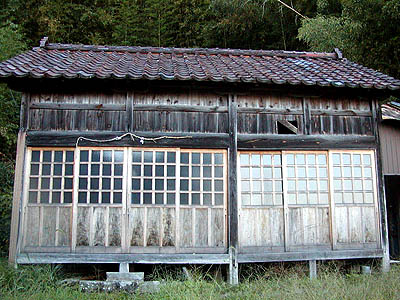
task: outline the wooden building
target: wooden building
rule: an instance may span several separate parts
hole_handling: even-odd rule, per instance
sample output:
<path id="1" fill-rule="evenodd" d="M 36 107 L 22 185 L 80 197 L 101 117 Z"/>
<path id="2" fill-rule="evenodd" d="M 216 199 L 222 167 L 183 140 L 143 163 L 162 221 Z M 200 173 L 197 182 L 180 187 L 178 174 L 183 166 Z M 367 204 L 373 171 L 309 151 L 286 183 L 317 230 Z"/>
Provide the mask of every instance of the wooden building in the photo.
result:
<path id="1" fill-rule="evenodd" d="M 387 227 L 379 149 L 377 100 L 400 90 L 400 81 L 346 60 L 337 49 L 334 53 L 320 53 L 216 49 L 183 49 L 49 44 L 45 38 L 40 46 L 0 64 L 0 79 L 23 93 L 17 158 L 9 260 L 14 263 L 180 263 L 230 264 L 230 282 L 237 282 L 238 263 L 366 258 L 381 258 L 388 267 Z"/>
<path id="2" fill-rule="evenodd" d="M 388 221 L 389 250 L 391 258 L 395 260 L 400 260 L 400 191 L 399 187 L 400 183 L 400 104 L 396 102 L 390 102 L 381 105 L 381 112 L 382 118 L 379 127 L 379 132 L 381 144 L 382 162 L 382 167 L 384 178 L 386 203 L 387 207 Z"/>

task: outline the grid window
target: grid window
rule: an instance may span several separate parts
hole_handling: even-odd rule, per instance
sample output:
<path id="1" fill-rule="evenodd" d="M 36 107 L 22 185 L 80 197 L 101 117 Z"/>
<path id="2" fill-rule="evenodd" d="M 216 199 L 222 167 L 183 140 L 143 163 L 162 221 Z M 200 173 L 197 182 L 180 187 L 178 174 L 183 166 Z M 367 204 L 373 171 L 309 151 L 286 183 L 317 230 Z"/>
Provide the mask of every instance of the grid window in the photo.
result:
<path id="1" fill-rule="evenodd" d="M 282 172 L 281 154 L 271 153 L 241 153 L 240 158 L 241 194 L 242 198 L 242 205 L 249 205 L 253 206 L 262 205 L 283 205 L 283 199 Z"/>
<path id="2" fill-rule="evenodd" d="M 224 166 L 224 157 L 223 153 L 209 152 L 182 152 L 180 154 L 180 187 L 179 200 L 181 205 L 223 206 L 224 202 L 224 189 L 225 185 Z"/>
<path id="3" fill-rule="evenodd" d="M 70 150 L 32 150 L 31 155 L 28 202 L 34 204 L 68 204 L 72 203 L 73 175 L 74 151 Z"/>
<path id="4" fill-rule="evenodd" d="M 284 157 L 286 165 L 287 179 L 287 189 L 288 205 L 314 205 L 318 204 L 325 205 L 329 204 L 329 193 L 327 153 L 309 152 L 303 153 L 285 153 Z"/>
<path id="5" fill-rule="evenodd" d="M 351 153 L 345 152 L 339 153 L 336 152 L 332 153 L 333 175 L 333 180 L 334 200 L 336 204 L 372 204 L 374 201 L 374 190 L 373 188 L 374 184 L 372 160 L 372 155 L 369 153 Z"/>
<path id="6" fill-rule="evenodd" d="M 79 176 L 78 189 L 78 203 L 83 204 L 122 204 L 123 180 L 124 151 L 117 149 L 91 149 L 89 150 L 81 150 L 80 153 Z"/>
<path id="7" fill-rule="evenodd" d="M 175 151 L 161 150 L 143 150 L 133 149 L 131 155 L 131 204 L 174 205 L 176 201 L 177 175 L 177 154 Z"/>

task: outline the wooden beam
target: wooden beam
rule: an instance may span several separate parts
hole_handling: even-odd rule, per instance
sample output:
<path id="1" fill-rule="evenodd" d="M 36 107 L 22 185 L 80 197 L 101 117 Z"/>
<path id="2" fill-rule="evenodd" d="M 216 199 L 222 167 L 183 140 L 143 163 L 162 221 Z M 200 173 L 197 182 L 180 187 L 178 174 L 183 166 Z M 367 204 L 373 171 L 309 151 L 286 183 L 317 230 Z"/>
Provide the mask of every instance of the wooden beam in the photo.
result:
<path id="1" fill-rule="evenodd" d="M 26 145 L 25 147 L 26 133 L 20 129 L 18 136 L 17 143 L 17 148 L 16 163 L 14 181 L 13 200 L 11 220 L 10 236 L 9 253 L 9 264 L 14 265 L 16 264 L 16 257 L 18 253 L 20 236 L 22 215 L 23 191 L 24 174 L 25 166 L 25 161 Z"/>
<path id="2" fill-rule="evenodd" d="M 133 110 L 136 111 L 159 111 L 182 112 L 193 112 L 216 113 L 226 113 L 228 112 L 228 108 L 224 106 L 213 106 L 191 105 L 182 105 L 176 104 L 164 105 L 140 104 L 137 104 L 133 105 Z"/>
<path id="3" fill-rule="evenodd" d="M 120 146 L 143 147 L 181 147 L 185 148 L 189 147 L 194 148 L 228 148 L 229 144 L 229 135 L 222 133 L 193 133 L 153 132 L 135 132 L 136 135 L 147 138 L 151 138 L 166 137 L 155 141 L 146 141 L 142 144 L 138 138 L 134 138 L 134 142 L 129 136 L 124 137 L 123 139 L 105 143 L 82 140 L 79 143 L 80 146 Z M 85 131 L 29 131 L 27 134 L 27 145 L 30 146 L 64 147 L 69 146 L 75 146 L 78 138 L 82 137 L 94 140 L 107 140 L 124 135 L 126 132 Z"/>
<path id="4" fill-rule="evenodd" d="M 20 264 L 30 264 L 53 263 L 125 263 L 148 264 L 229 264 L 229 254 L 127 254 L 93 254 L 87 253 L 83 254 L 77 253 L 57 253 L 51 252 L 49 253 L 22 253 L 18 254 L 17 261 Z"/>
<path id="5" fill-rule="evenodd" d="M 326 110 L 310 109 L 310 111 L 311 115 L 324 116 L 348 116 L 371 117 L 372 115 L 370 111 L 350 110 Z"/>
<path id="6" fill-rule="evenodd" d="M 230 256 L 229 279 L 230 284 L 238 284 L 238 267 L 237 256 L 239 247 L 238 238 L 238 224 L 239 220 L 238 215 L 237 170 L 237 127 L 238 123 L 237 114 L 237 104 L 235 95 L 229 95 L 229 139 L 229 154 L 228 167 L 229 173 L 228 180 L 229 192 L 228 196 L 229 234 L 229 252 Z"/>
<path id="7" fill-rule="evenodd" d="M 29 110 L 30 94 L 26 93 L 23 93 L 22 96 L 20 110 L 20 130 L 25 131 L 28 129 L 28 122 Z"/>
<path id="8" fill-rule="evenodd" d="M 238 107 L 238 113 L 243 113 L 262 114 L 270 114 L 289 115 L 302 115 L 304 111 L 297 109 L 277 109 L 262 107 L 256 108 L 258 107 Z"/>
<path id="9" fill-rule="evenodd" d="M 333 149 L 376 149 L 376 142 L 373 136 L 330 135 L 276 135 L 254 134 L 238 134 L 238 148 L 241 150 L 255 149 L 266 150 L 279 150 L 288 149 L 295 150 L 318 149 L 324 150 Z"/>
<path id="10" fill-rule="evenodd" d="M 380 249 L 370 249 L 366 250 L 362 249 L 358 249 L 356 250 L 324 251 L 321 250 L 317 251 L 293 252 L 275 253 L 267 253 L 239 254 L 238 259 L 238 263 L 247 263 L 270 262 L 295 261 L 323 260 L 337 260 L 350 259 L 373 258 L 383 258 L 383 251 Z"/>
<path id="11" fill-rule="evenodd" d="M 124 104 L 86 104 L 64 103 L 44 102 L 34 102 L 30 104 L 30 109 L 39 109 L 62 110 L 89 110 L 110 111 L 125 111 L 126 109 L 126 105 Z"/>
<path id="12" fill-rule="evenodd" d="M 380 141 L 379 134 L 378 125 L 381 119 L 379 105 L 376 100 L 372 99 L 370 102 L 371 109 L 373 117 L 373 130 L 377 146 L 376 153 L 376 168 L 377 172 L 378 194 L 378 202 L 380 220 L 382 248 L 384 254 L 382 260 L 382 271 L 387 273 L 390 269 L 390 264 L 388 223 L 386 201 L 384 182 L 384 177 L 382 167 L 382 163 Z"/>
<path id="13" fill-rule="evenodd" d="M 72 253 L 68 252 L 60 253 L 48 252 L 50 253 L 19 253 L 16 260 L 18 264 L 60 263 L 119 263 L 158 264 L 230 264 L 229 254 L 127 254 L 108 254 Z M 285 252 L 287 253 L 265 253 L 267 252 L 248 254 L 238 254 L 238 263 L 278 262 L 285 261 L 333 260 L 372 258 L 382 258 L 384 252 L 380 249 L 370 249 L 368 250 L 359 249 L 355 250 L 325 251 Z"/>

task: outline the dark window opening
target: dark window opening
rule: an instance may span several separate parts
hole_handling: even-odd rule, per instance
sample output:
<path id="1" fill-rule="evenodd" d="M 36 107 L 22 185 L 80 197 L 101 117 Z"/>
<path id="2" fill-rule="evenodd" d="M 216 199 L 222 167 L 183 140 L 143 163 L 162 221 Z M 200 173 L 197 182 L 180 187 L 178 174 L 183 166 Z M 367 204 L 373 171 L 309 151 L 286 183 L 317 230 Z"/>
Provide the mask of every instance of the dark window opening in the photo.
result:
<path id="1" fill-rule="evenodd" d="M 298 132 L 298 124 L 296 120 L 289 121 L 287 120 L 278 120 L 277 123 L 278 134 L 297 134 Z"/>

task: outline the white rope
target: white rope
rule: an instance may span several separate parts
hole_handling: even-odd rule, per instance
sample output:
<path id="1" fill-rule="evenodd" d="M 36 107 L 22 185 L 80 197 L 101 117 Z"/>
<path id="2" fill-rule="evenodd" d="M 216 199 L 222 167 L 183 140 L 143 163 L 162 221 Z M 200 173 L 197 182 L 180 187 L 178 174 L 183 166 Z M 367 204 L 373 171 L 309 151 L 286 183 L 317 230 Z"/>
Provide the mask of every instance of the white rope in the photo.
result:
<path id="1" fill-rule="evenodd" d="M 133 142 L 136 138 L 139 140 L 142 145 L 146 141 L 151 141 L 155 143 L 159 140 L 164 139 L 183 139 L 192 138 L 192 136 L 179 136 L 181 137 L 175 136 L 163 136 L 152 138 L 148 138 L 136 135 L 137 134 L 131 133 L 124 133 L 126 134 L 109 139 L 104 140 L 100 140 L 83 137 L 82 136 L 78 137 L 76 143 L 76 147 L 80 146 L 79 145 L 79 142 L 85 140 L 85 141 L 101 143 L 108 143 L 110 142 L 122 140 L 124 137 L 129 136 Z"/>

